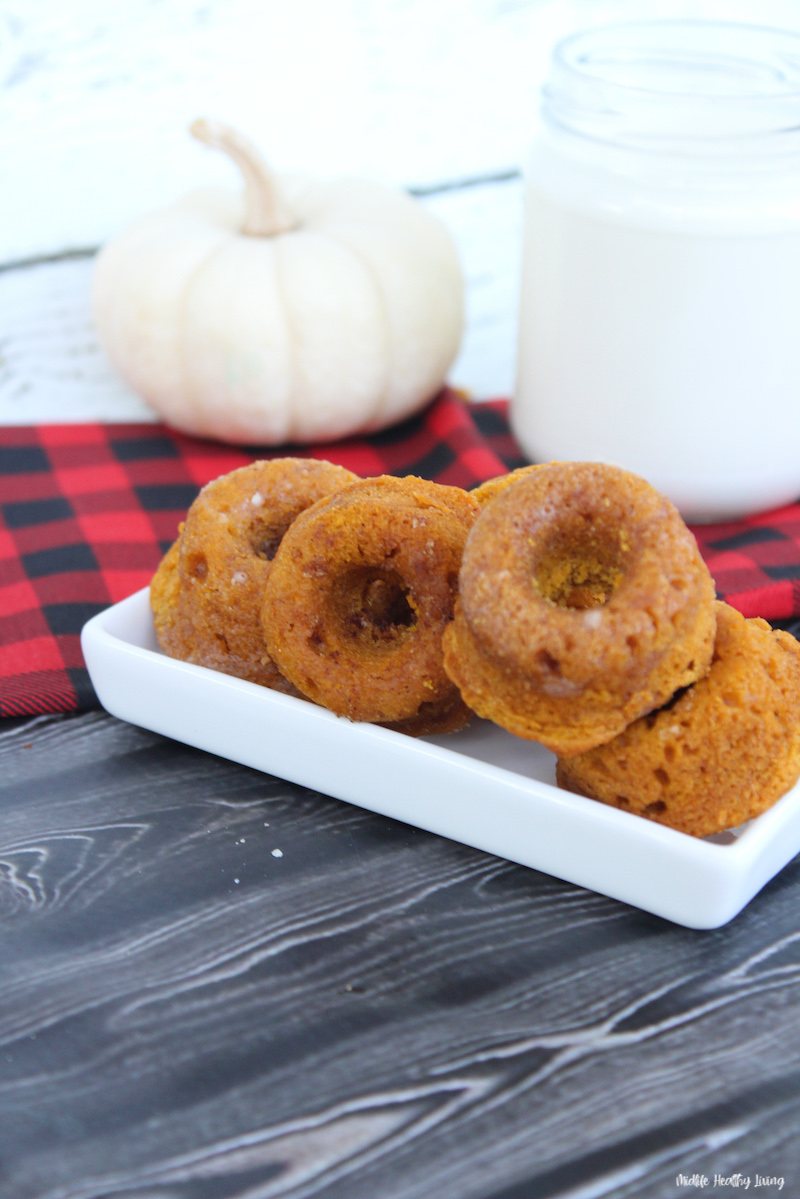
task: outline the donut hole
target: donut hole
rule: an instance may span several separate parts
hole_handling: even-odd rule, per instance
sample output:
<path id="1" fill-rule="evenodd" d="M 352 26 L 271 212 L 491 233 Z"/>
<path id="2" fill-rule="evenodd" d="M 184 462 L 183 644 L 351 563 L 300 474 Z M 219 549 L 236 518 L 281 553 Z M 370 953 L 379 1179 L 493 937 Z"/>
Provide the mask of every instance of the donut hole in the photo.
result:
<path id="1" fill-rule="evenodd" d="M 344 618 L 345 629 L 351 637 L 378 645 L 395 643 L 413 628 L 418 618 L 409 600 L 409 589 L 399 574 L 389 569 L 366 568 L 351 572 L 342 582 L 342 590 L 336 606 Z"/>
<path id="2" fill-rule="evenodd" d="M 604 606 L 617 589 L 625 574 L 624 556 L 625 549 L 618 530 L 606 529 L 602 523 L 590 523 L 582 512 L 577 517 L 562 523 L 537 556 L 533 570 L 534 583 L 538 592 L 547 602 L 562 608 L 585 610 Z"/>
<path id="3" fill-rule="evenodd" d="M 292 522 L 292 516 L 281 520 L 256 520 L 251 524 L 249 532 L 249 543 L 254 554 L 260 559 L 266 561 L 272 561 L 277 553 L 284 536 Z"/>

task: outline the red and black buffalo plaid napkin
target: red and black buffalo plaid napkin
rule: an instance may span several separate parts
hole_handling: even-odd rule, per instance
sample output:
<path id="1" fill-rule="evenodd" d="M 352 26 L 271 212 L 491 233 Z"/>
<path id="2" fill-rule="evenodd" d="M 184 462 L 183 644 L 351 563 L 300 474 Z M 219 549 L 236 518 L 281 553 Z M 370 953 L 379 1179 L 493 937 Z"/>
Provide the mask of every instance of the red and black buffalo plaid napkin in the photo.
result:
<path id="1" fill-rule="evenodd" d="M 311 447 L 237 448 L 191 438 L 156 424 L 92 424 L 0 428 L 0 715 L 8 717 L 83 710 L 98 705 L 80 653 L 79 631 L 90 616 L 146 585 L 200 487 L 215 477 L 260 458 L 290 455 L 326 458 L 364 476 L 381 474 L 416 475 L 467 488 L 525 462 L 508 429 L 506 401 L 469 405 L 448 389 L 423 413 L 380 435 Z M 748 616 L 759 615 L 776 623 L 800 617 L 800 504 L 727 525 L 700 526 L 693 529 L 722 596 Z"/>

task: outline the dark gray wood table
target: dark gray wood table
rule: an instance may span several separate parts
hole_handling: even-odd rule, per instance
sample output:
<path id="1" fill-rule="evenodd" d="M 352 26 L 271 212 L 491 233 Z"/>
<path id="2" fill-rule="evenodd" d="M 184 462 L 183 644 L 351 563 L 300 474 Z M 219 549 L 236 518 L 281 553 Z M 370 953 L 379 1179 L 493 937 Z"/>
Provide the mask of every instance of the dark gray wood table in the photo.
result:
<path id="1" fill-rule="evenodd" d="M 711 932 L 689 931 L 579 888 L 142 731 L 101 713 L 8 722 L 0 727 L 0 1196 L 4 1199 L 291 1199 L 531 1199 L 738 1193 L 747 1177 L 758 1195 L 800 1192 L 800 858 L 791 863 L 728 927 Z"/>

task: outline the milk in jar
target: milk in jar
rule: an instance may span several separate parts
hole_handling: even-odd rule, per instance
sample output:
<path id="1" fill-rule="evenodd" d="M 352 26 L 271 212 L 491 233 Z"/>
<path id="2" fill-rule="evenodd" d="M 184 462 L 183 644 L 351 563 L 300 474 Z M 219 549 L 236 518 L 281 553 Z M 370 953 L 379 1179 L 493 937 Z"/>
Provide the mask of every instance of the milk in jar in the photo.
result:
<path id="1" fill-rule="evenodd" d="M 800 495 L 800 36 L 779 31 L 711 22 L 669 21 L 606 27 L 573 36 L 557 46 L 544 96 L 542 129 L 527 166 L 518 367 L 511 422 L 518 439 L 533 460 L 591 460 L 615 463 L 641 475 L 671 498 L 689 520 L 725 519 L 791 501 Z"/>

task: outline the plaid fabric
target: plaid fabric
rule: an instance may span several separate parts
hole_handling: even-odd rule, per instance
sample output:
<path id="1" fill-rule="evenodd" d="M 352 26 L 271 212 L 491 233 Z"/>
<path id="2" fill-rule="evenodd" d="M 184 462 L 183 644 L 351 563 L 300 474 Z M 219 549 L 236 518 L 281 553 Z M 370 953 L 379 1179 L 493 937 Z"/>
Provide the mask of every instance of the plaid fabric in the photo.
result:
<path id="1" fill-rule="evenodd" d="M 800 502 L 779 509 L 732 523 L 692 527 L 702 554 L 714 578 L 719 596 L 748 617 L 761 616 L 775 624 L 779 622 L 796 633 L 795 625 L 800 614 Z"/>
<path id="2" fill-rule="evenodd" d="M 158 424 L 68 425 L 0 428 L 0 715 L 9 717 L 81 710 L 98 705 L 80 653 L 79 634 L 85 620 L 147 584 L 200 487 L 215 477 L 260 458 L 290 455 L 326 458 L 364 476 L 381 474 L 418 475 L 466 488 L 525 463 L 508 427 L 504 400 L 469 406 L 454 392 L 446 389 L 428 410 L 396 427 L 372 437 L 310 447 L 282 447 L 278 450 L 241 449 L 187 437 Z M 721 594 L 746 614 L 784 621 L 800 616 L 800 504 L 734 524 L 694 529 Z"/>

